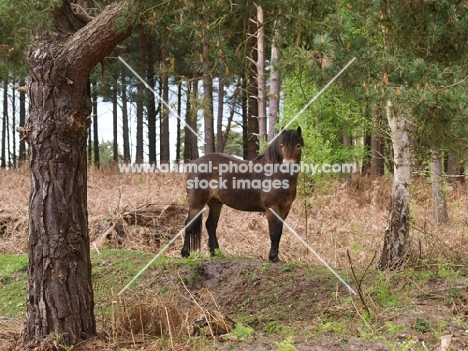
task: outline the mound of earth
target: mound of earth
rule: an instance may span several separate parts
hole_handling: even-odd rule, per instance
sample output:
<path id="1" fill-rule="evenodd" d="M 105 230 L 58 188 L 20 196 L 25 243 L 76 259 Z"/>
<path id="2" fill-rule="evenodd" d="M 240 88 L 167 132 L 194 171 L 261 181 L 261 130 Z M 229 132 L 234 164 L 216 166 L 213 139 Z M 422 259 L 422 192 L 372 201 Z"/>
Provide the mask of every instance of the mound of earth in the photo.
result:
<path id="1" fill-rule="evenodd" d="M 160 266 L 151 271 L 142 286 L 142 290 L 154 289 L 164 291 L 178 287 L 180 294 L 191 294 L 198 304 L 207 310 L 218 310 L 233 320 L 247 325 L 255 330 L 254 334 L 244 340 L 229 340 L 219 339 L 212 350 L 277 350 L 282 341 L 281 330 L 289 330 L 293 337 L 291 342 L 297 350 L 337 351 L 346 350 L 388 350 L 382 343 L 365 341 L 350 337 L 317 338 L 317 325 L 332 315 L 348 316 L 355 314 L 350 305 L 342 306 L 339 301 L 350 296 L 349 292 L 329 271 L 322 267 L 282 263 L 273 263 L 245 258 L 222 258 L 224 259 L 204 260 L 192 266 L 186 265 L 175 267 Z M 180 286 L 181 280 L 185 283 Z"/>

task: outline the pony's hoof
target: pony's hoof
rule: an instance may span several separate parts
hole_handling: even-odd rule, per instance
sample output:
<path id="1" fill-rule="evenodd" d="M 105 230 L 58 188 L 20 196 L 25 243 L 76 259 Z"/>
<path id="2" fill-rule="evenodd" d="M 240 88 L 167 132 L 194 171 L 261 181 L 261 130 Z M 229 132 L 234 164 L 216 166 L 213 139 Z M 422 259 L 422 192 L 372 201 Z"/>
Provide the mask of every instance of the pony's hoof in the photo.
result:
<path id="1" fill-rule="evenodd" d="M 181 256 L 184 258 L 188 258 L 190 256 L 190 252 L 187 250 L 182 249 L 181 252 Z"/>
<path id="2" fill-rule="evenodd" d="M 279 261 L 279 260 L 278 256 L 274 256 L 276 257 L 269 257 L 269 261 L 274 263 L 278 263 Z"/>

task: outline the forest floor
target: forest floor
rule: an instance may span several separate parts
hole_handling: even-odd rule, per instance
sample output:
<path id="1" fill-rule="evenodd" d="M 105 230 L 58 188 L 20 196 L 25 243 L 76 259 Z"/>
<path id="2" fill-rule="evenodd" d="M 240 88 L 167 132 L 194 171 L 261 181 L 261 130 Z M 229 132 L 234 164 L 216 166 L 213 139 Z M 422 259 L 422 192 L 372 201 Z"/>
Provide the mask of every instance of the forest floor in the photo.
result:
<path id="1" fill-rule="evenodd" d="M 98 336 L 75 346 L 73 350 L 418 350 L 468 350 L 468 222 L 467 199 L 461 185 L 447 187 L 447 195 L 450 224 L 437 227 L 432 221 L 431 185 L 421 178 L 411 185 L 411 223 L 412 255 L 401 271 L 389 273 L 376 270 L 388 213 L 387 208 L 392 180 L 384 177 L 376 180 L 360 177 L 347 180 L 331 179 L 300 183 L 301 193 L 296 200 L 287 221 L 362 297 L 354 296 L 304 247 L 285 228 L 280 247 L 280 263 L 268 263 L 269 240 L 266 220 L 262 214 L 241 212 L 224 207 L 217 232 L 222 255 L 210 258 L 206 248 L 189 259 L 178 258 L 183 239 L 179 239 L 119 298 L 116 293 L 184 226 L 186 211 L 184 176 L 175 174 L 143 174 L 123 175 L 110 170 L 89 172 L 88 203 Z M 0 172 L 0 350 L 12 349 L 20 333 L 25 313 L 29 176 L 26 170 Z"/>

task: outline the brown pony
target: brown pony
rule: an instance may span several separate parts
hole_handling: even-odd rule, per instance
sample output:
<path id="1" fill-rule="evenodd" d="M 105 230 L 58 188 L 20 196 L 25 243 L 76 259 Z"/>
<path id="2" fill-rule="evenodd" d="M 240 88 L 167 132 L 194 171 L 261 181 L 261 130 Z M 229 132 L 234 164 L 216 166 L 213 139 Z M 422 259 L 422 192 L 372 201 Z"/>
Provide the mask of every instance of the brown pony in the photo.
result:
<path id="1" fill-rule="evenodd" d="M 273 209 L 284 221 L 295 198 L 301 151 L 304 144 L 300 126 L 295 130 L 283 130 L 277 138 L 270 144 L 265 153 L 250 161 L 240 160 L 226 154 L 214 153 L 206 154 L 186 166 L 188 173 L 186 186 L 189 209 L 186 225 L 193 221 L 186 229 L 184 243 L 181 253 L 183 257 L 188 257 L 191 250 L 199 250 L 202 227 L 202 215 L 193 220 L 205 206 L 209 205 L 209 215 L 206 222 L 206 227 L 209 237 L 208 244 L 212 255 L 219 247 L 216 235 L 216 229 L 223 204 L 238 210 L 265 212 L 268 220 L 271 243 L 269 259 L 274 262 L 278 261 L 278 252 L 280 239 L 282 234 L 283 224 L 269 209 Z"/>

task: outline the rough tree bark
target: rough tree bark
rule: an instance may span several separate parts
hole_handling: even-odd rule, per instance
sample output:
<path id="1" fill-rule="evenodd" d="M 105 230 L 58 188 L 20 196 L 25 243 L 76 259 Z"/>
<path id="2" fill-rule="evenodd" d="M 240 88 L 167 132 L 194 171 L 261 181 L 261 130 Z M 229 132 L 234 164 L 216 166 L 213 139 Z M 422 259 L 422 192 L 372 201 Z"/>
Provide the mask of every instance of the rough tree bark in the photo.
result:
<path id="1" fill-rule="evenodd" d="M 87 210 L 87 174 L 86 151 L 87 128 L 91 114 L 91 100 L 89 88 L 89 75 L 92 68 L 98 63 L 119 43 L 129 35 L 129 30 L 118 31 L 115 24 L 123 8 L 121 2 L 107 6 L 100 15 L 87 24 L 81 22 L 73 15 L 69 1 L 63 1 L 62 5 L 52 11 L 53 27 L 50 34 L 43 33 L 36 37 L 34 44 L 28 55 L 29 74 L 26 85 L 30 103 L 29 115 L 24 128 L 24 135 L 30 146 L 31 188 L 29 204 L 29 223 L 28 244 L 29 250 L 27 312 L 22 338 L 25 347 L 46 346 L 55 338 L 60 344 L 71 345 L 96 334 L 93 291 L 91 280 L 91 270 Z"/>
<path id="2" fill-rule="evenodd" d="M 391 132 L 391 137 L 394 150 L 394 178 L 391 197 L 388 225 L 385 231 L 384 245 L 379 264 L 380 270 L 392 270 L 398 268 L 402 263 L 407 254 L 409 237 L 409 194 L 410 172 L 409 142 L 406 123 L 406 119 L 402 116 L 395 114 L 392 101 L 388 99 L 386 111 L 387 117 Z"/>

